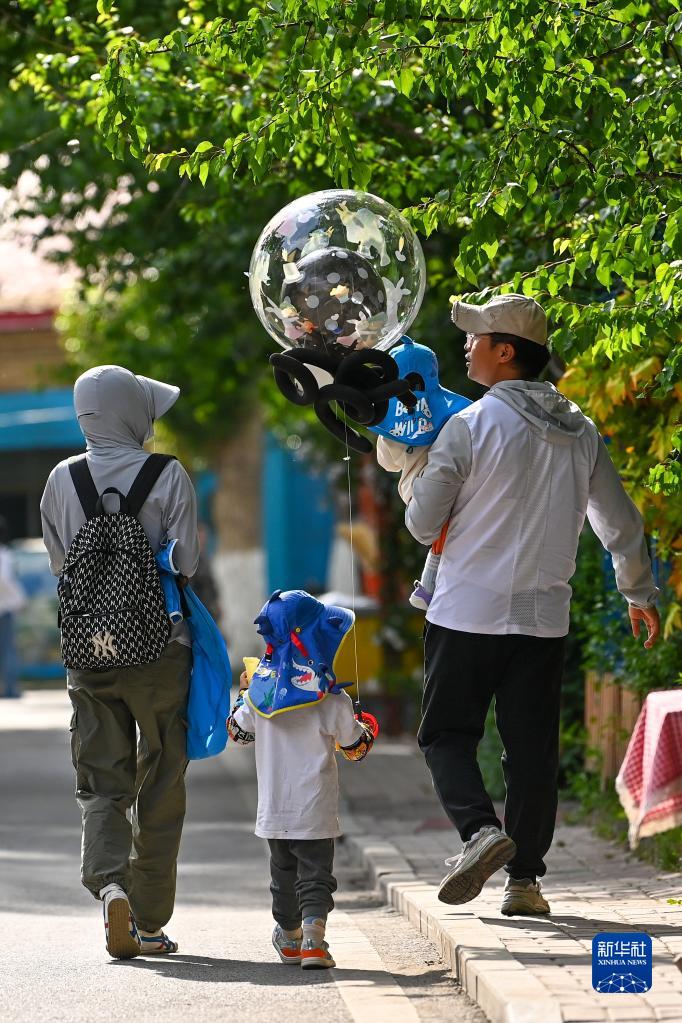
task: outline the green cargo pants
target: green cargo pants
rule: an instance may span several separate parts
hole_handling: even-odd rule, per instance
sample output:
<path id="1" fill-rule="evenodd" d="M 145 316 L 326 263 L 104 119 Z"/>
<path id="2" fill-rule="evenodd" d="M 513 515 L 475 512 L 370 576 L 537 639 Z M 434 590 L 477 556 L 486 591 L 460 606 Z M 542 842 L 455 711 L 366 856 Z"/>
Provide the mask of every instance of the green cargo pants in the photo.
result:
<path id="1" fill-rule="evenodd" d="M 96 896 L 104 885 L 116 881 L 128 893 L 137 926 L 150 932 L 165 926 L 173 912 L 176 882 L 176 865 L 185 810 L 186 714 L 192 651 L 186 646 L 173 641 L 156 662 L 102 673 L 72 670 L 68 671 L 68 690 L 73 708 L 71 728 L 72 757 L 77 776 L 76 797 L 82 813 L 82 883 Z"/>

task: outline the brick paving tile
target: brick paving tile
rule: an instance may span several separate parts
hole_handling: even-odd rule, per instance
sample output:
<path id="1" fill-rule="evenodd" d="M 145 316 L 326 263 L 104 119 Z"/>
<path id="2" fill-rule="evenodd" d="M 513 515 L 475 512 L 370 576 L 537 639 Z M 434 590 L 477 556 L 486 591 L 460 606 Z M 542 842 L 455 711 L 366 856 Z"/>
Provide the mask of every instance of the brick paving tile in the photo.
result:
<path id="1" fill-rule="evenodd" d="M 588 1007 L 574 1006 L 567 1003 L 562 1005 L 562 1018 L 565 1023 L 598 1023 L 598 1021 L 605 1021 L 608 1019 L 606 1011 L 601 1011 L 593 1007 Z"/>
<path id="2" fill-rule="evenodd" d="M 646 1021 L 653 1021 L 655 1018 L 653 1010 L 647 1014 L 646 1007 L 641 1005 L 633 1008 L 623 1007 L 618 1005 L 607 1010 L 609 1020 L 618 1023 L 643 1023 Z"/>
<path id="3" fill-rule="evenodd" d="M 671 958 L 682 950 L 679 907 L 669 906 L 665 900 L 679 896 L 680 874 L 660 874 L 614 845 L 600 840 L 585 827 L 559 823 L 547 861 L 548 871 L 542 887 L 553 909 L 550 918 L 505 918 L 498 913 L 506 875 L 501 871 L 490 880 L 477 900 L 460 907 L 445 907 L 436 900 L 436 888 L 445 871 L 443 860 L 458 853 L 460 840 L 437 802 L 427 770 L 415 744 L 403 740 L 388 755 L 381 755 L 382 739 L 362 765 L 340 764 L 341 788 L 353 822 L 349 838 L 380 882 L 390 877 L 384 888 L 387 897 L 436 943 L 471 996 L 476 998 L 492 1020 L 508 1019 L 506 1005 L 518 1004 L 519 1020 L 526 1011 L 543 1023 L 641 1023 L 658 1020 L 682 1023 L 682 975 L 674 966 Z M 654 984 L 650 993 L 599 995 L 591 987 L 591 942 L 597 932 L 640 930 L 652 935 L 654 952 Z"/>

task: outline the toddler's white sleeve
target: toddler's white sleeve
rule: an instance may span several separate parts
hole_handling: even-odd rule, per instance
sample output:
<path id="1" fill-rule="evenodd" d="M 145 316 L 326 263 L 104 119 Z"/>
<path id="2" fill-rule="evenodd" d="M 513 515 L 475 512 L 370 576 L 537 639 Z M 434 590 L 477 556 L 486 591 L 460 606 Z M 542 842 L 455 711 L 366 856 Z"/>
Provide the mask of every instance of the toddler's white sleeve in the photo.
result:
<path id="1" fill-rule="evenodd" d="M 240 694 L 239 698 L 227 720 L 227 729 L 230 739 L 238 745 L 247 746 L 255 740 L 255 715 L 252 709 Z"/>
<path id="2" fill-rule="evenodd" d="M 255 732 L 256 722 L 256 715 L 252 708 L 245 698 L 243 703 L 233 711 L 232 717 L 243 730 L 251 733 Z"/>

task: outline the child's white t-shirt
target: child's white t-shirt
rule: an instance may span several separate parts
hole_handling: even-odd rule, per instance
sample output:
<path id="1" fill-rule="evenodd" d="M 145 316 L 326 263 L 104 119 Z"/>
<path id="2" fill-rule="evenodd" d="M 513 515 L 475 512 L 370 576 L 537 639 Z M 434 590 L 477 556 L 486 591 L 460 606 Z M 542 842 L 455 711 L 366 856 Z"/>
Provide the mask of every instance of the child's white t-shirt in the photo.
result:
<path id="1" fill-rule="evenodd" d="M 354 715 L 352 701 L 345 692 L 330 695 L 316 703 L 265 718 L 256 713 L 247 701 L 234 713 L 234 719 L 242 729 L 255 734 L 256 763 L 258 780 L 258 807 L 255 835 L 265 838 L 315 839 L 336 837 L 341 834 L 338 813 L 338 774 L 334 746 L 351 746 L 364 732 Z"/>

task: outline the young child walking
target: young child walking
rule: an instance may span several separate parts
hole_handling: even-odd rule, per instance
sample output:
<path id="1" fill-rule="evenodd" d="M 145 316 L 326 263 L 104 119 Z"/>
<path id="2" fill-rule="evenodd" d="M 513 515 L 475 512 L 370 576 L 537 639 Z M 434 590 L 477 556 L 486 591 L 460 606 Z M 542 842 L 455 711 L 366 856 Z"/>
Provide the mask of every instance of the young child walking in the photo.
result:
<path id="1" fill-rule="evenodd" d="M 268 646 L 250 681 L 245 671 L 240 678 L 240 694 L 228 720 L 228 730 L 233 741 L 244 746 L 255 741 L 258 794 L 256 835 L 269 841 L 272 903 L 275 925 L 271 941 L 281 961 L 307 970 L 336 966 L 324 934 L 337 883 L 333 873 L 334 839 L 340 835 L 336 749 L 349 760 L 363 760 L 375 740 L 369 717 L 356 718 L 350 697 L 335 684 L 334 661 L 341 644 L 354 626 L 354 614 L 343 608 L 324 605 L 303 591 L 276 591 L 255 621 Z"/>

